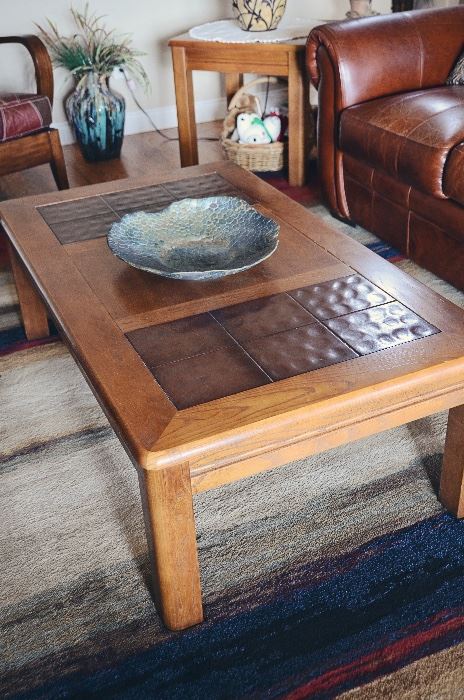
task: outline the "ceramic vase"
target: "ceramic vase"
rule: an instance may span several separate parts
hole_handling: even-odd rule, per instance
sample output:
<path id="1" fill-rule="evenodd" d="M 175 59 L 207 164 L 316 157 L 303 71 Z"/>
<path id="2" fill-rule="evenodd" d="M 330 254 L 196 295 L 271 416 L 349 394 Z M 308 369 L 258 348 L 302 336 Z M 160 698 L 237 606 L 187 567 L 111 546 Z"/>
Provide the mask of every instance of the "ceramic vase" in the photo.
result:
<path id="1" fill-rule="evenodd" d="M 100 161 L 115 158 L 120 155 L 123 139 L 125 115 L 125 103 L 124 98 L 111 90 L 108 83 L 108 77 L 89 72 L 82 77 L 73 93 L 69 96 L 66 102 L 66 110 L 69 120 L 73 126 L 76 138 L 85 159 L 89 161 Z"/>
<path id="2" fill-rule="evenodd" d="M 345 14 L 349 18 L 358 18 L 380 14 L 374 11 L 373 12 L 371 5 L 372 5 L 371 0 L 350 0 L 350 11 Z"/>
<path id="3" fill-rule="evenodd" d="M 268 31 L 276 29 L 285 11 L 286 5 L 286 0 L 233 0 L 232 6 L 234 14 L 242 29 L 248 31 Z"/>

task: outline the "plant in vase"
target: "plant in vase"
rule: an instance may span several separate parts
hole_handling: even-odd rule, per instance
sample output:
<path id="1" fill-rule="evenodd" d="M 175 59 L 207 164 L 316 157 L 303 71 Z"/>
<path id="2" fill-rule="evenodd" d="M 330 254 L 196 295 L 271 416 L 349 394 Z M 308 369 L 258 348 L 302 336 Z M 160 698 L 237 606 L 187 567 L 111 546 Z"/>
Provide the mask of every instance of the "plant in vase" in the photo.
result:
<path id="1" fill-rule="evenodd" d="M 108 31 L 102 22 L 103 18 L 89 13 L 88 3 L 82 13 L 71 7 L 71 14 L 79 31 L 71 36 L 61 36 L 56 25 L 48 19 L 48 29 L 36 25 L 50 53 L 53 63 L 70 71 L 76 82 L 74 90 L 66 100 L 66 110 L 68 118 L 74 129 L 77 141 L 85 158 L 90 161 L 104 160 L 119 157 L 123 139 L 125 115 L 125 102 L 123 97 L 110 89 L 109 79 L 114 69 L 118 68 L 144 86 L 148 87 L 148 79 L 145 71 L 138 58 L 142 53 L 132 48 L 130 38 L 126 36 L 117 36 L 114 30 Z"/>

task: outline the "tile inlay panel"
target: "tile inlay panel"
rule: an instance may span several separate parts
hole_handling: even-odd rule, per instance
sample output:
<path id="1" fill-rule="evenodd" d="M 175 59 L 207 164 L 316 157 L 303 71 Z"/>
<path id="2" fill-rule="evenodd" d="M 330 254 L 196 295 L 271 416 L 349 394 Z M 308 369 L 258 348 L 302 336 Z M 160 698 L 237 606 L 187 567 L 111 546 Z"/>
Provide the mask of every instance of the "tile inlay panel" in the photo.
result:
<path id="1" fill-rule="evenodd" d="M 274 333 L 303 326 L 315 321 L 314 317 L 299 304 L 287 294 L 280 294 L 239 304 L 212 312 L 212 316 L 238 341 L 264 336 Z"/>
<path id="2" fill-rule="evenodd" d="M 361 355 L 363 355 L 438 333 L 437 328 L 428 323 L 398 302 L 395 302 L 353 313 L 337 318 L 331 319 L 326 322 L 328 327 Z"/>
<path id="3" fill-rule="evenodd" d="M 328 282 L 258 299 L 175 321 L 139 329 L 125 334 L 163 389 L 179 410 L 269 383 L 332 365 L 438 333 L 436 328 L 359 275 L 348 275 Z"/>
<path id="4" fill-rule="evenodd" d="M 106 236 L 112 223 L 124 215 L 137 211 L 156 212 L 166 207 L 172 202 L 188 197 L 199 198 L 217 195 L 235 196 L 249 200 L 248 196 L 236 188 L 220 175 L 214 173 L 206 177 L 198 177 L 156 185 L 95 196 L 87 197 L 73 201 L 60 203 L 39 207 L 38 211 L 62 244 L 66 244 Z"/>
<path id="5" fill-rule="evenodd" d="M 352 312 L 386 303 L 392 301 L 392 297 L 359 275 L 351 275 L 343 278 L 320 283 L 290 292 L 290 295 L 309 311 L 317 318 L 321 320 L 333 318 Z"/>

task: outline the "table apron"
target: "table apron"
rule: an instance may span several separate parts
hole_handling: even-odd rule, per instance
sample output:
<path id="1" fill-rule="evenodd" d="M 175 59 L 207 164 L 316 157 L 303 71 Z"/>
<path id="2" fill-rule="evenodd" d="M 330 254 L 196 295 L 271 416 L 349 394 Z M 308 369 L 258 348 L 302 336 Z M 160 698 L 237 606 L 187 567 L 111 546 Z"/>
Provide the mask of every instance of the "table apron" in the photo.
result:
<path id="1" fill-rule="evenodd" d="M 190 463 L 190 470 L 193 494 L 215 488 L 289 463 L 293 461 L 305 458 L 405 424 L 464 404 L 464 388 L 460 387 L 448 392 L 440 394 L 414 404 L 391 410 L 387 409 L 367 419 L 348 422 L 344 425 L 335 425 L 319 431 L 314 435 L 300 439 L 295 439 L 292 443 L 267 451 L 262 448 L 254 454 L 250 452 L 242 459 L 227 463 L 217 462 L 215 466 Z"/>
<path id="2" fill-rule="evenodd" d="M 187 64 L 187 70 L 196 70 L 223 73 L 252 73 L 280 77 L 287 77 L 289 73 L 288 62 L 280 65 L 272 61 L 266 62 L 248 61 L 232 61 L 225 58 L 223 60 L 215 58 L 214 63 L 206 59 L 188 57 Z"/>

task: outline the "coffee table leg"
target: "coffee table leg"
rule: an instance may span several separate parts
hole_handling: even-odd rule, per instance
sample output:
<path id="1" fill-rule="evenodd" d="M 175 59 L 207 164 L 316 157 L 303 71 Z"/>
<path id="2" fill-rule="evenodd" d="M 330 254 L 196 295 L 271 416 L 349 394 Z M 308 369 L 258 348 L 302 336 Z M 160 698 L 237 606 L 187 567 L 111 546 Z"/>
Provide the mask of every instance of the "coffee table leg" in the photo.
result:
<path id="1" fill-rule="evenodd" d="M 442 504 L 458 518 L 464 518 L 464 406 L 459 406 L 449 410 L 447 431 L 440 486 L 440 493 L 439 497 Z"/>
<path id="2" fill-rule="evenodd" d="M 34 287 L 22 262 L 11 244 L 8 245 L 10 262 L 12 269 L 18 296 L 22 319 L 26 336 L 28 340 L 33 340 L 43 338 L 49 336 L 49 329 L 46 309 L 40 297 Z"/>
<path id="3" fill-rule="evenodd" d="M 147 537 L 149 548 L 155 601 L 160 614 L 166 626 L 172 630 L 181 630 L 202 622 L 203 614 L 197 548 L 189 466 L 183 464 L 160 470 L 139 470 L 139 480 Z"/>
<path id="4" fill-rule="evenodd" d="M 188 69 L 186 51 L 184 47 L 172 47 L 172 57 L 175 86 L 175 92 L 178 122 L 179 143 L 181 166 L 185 167 L 198 164 L 198 150 L 192 76 L 192 71 Z"/>

